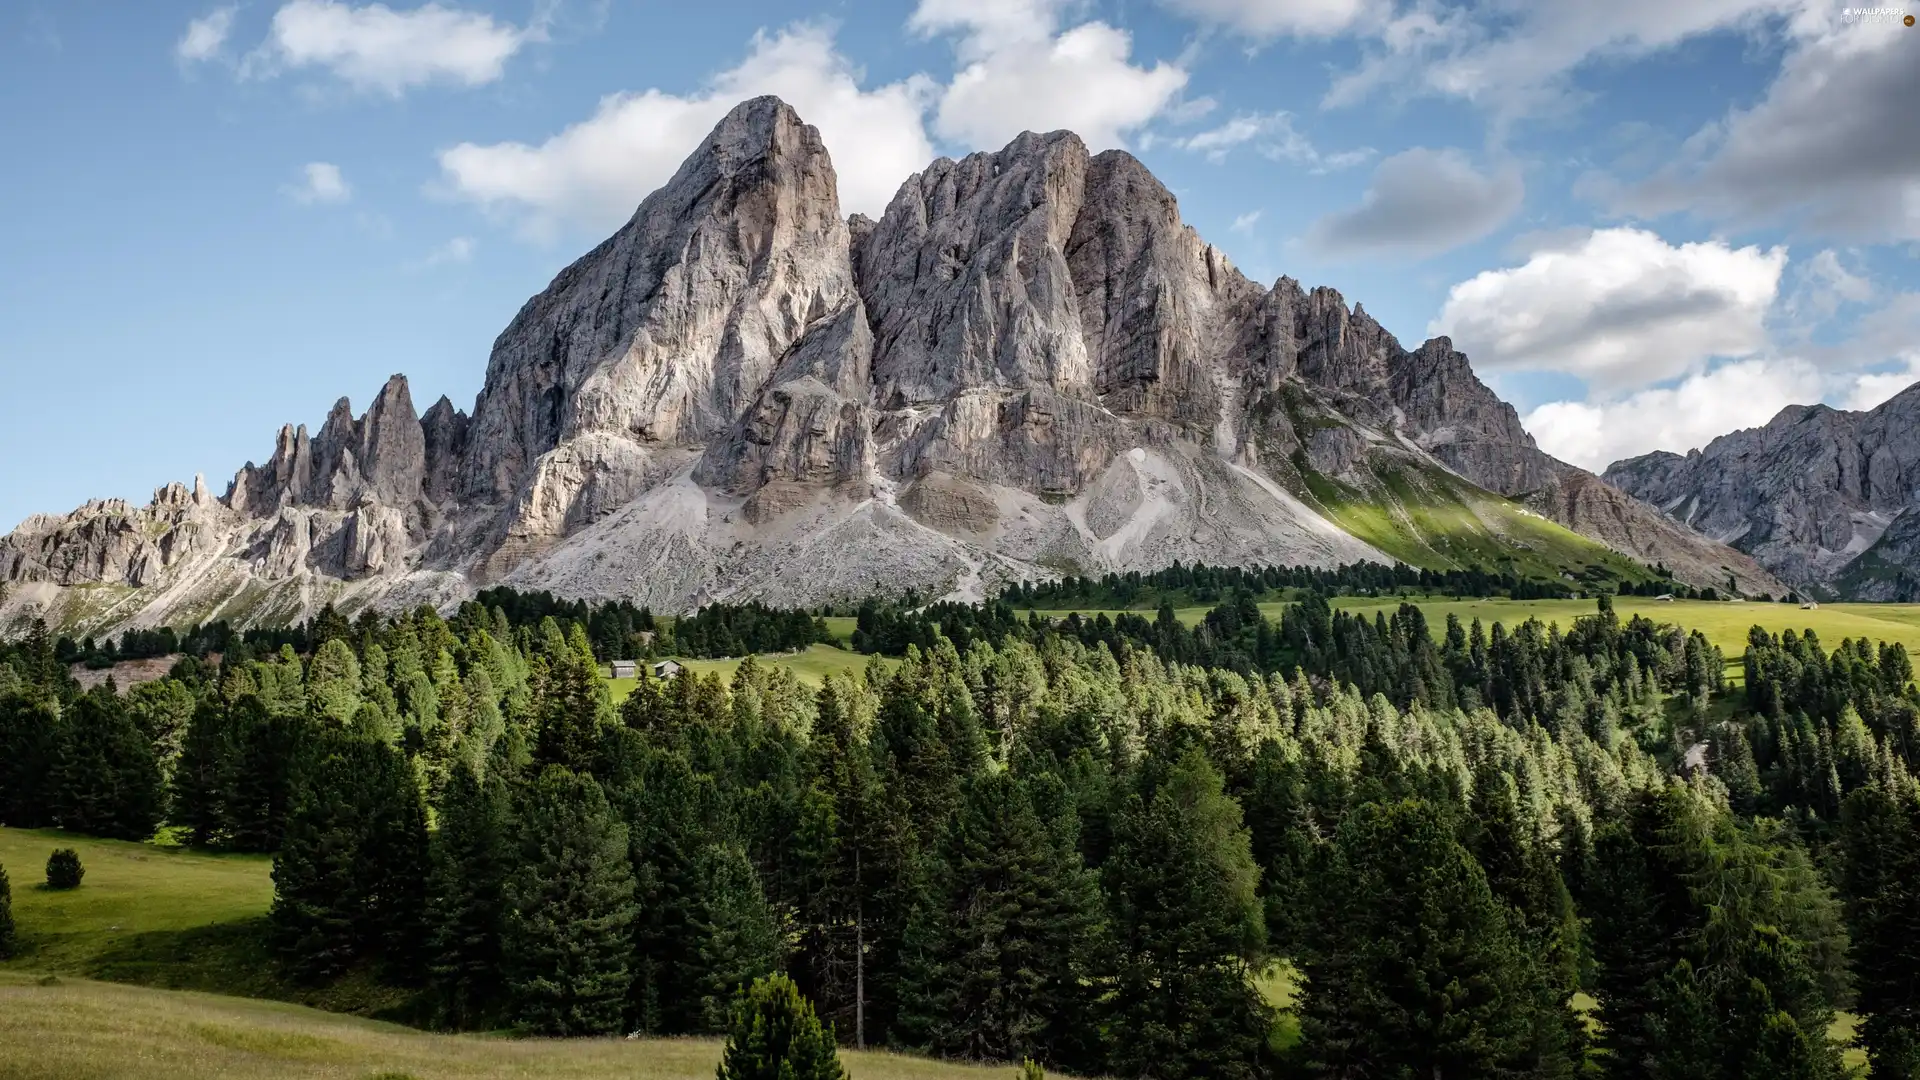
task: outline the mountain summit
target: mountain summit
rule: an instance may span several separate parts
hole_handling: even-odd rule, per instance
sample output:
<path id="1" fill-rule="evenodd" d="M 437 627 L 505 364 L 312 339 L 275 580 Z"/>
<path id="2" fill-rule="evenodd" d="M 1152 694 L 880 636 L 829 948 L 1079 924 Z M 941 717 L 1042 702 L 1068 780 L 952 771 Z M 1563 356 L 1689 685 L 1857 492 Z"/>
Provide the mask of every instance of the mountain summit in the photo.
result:
<path id="1" fill-rule="evenodd" d="M 1023 134 L 1001 151 L 936 161 L 904 183 L 879 221 L 840 215 L 834 170 L 818 133 L 775 97 L 741 103 L 622 227 L 527 303 L 497 340 L 471 417 L 442 399 L 420 417 L 397 375 L 359 418 L 343 398 L 317 433 L 283 427 L 267 465 L 243 467 L 223 497 L 173 484 L 145 507 L 99 500 L 63 517 L 37 516 L 0 541 L 0 621 L 36 614 L 84 631 L 227 618 L 246 625 L 302 618 L 330 600 L 346 607 L 448 602 L 493 581 L 581 596 L 622 596 L 672 612 L 721 598 L 807 604 L 889 590 L 977 597 L 1010 580 L 1191 562 L 1331 565 L 1363 559 L 1605 577 L 1645 573 L 1622 553 L 1698 584 L 1778 592 L 1783 586 L 1751 560 L 1543 452 L 1445 337 L 1410 351 L 1336 292 L 1283 279 L 1264 289 L 1182 223 L 1174 196 L 1124 151 L 1091 154 L 1073 133 Z"/>

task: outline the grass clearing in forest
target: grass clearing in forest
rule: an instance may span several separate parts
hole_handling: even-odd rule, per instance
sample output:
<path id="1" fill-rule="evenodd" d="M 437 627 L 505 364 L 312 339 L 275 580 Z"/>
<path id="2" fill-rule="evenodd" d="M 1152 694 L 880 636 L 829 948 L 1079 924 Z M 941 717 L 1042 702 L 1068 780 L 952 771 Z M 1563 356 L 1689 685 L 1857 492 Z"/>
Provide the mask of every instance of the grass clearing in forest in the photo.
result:
<path id="1" fill-rule="evenodd" d="M 857 674 L 864 670 L 869 660 L 868 656 L 830 645 L 815 644 L 800 652 L 758 655 L 757 661 L 764 665 L 791 669 L 802 685 L 819 688 L 829 674 Z M 686 669 L 700 675 L 717 674 L 725 682 L 730 683 L 744 658 L 678 660 Z M 632 692 L 636 683 L 635 679 L 620 679 L 609 681 L 613 700 L 617 704 Z M 882 663 L 891 666 L 897 663 L 897 659 L 882 657 Z"/>
<path id="2" fill-rule="evenodd" d="M 0 970 L 0 1080 L 147 1080 L 161 1076 L 214 1080 L 532 1080 L 711 1080 L 720 1058 L 721 1042 L 710 1039 L 517 1039 L 494 1036 L 439 1034 L 282 1003 L 109 984 L 63 977 L 47 981 L 29 974 Z M 883 1053 L 842 1052 L 849 1072 L 860 1080 L 978 1080 L 1011 1076 L 1013 1068 L 964 1066 Z"/>
<path id="3" fill-rule="evenodd" d="M 1813 630 L 1829 651 L 1847 637 L 1903 643 L 1909 651 L 1920 655 L 1920 605 L 1853 603 L 1824 604 L 1811 611 L 1789 603 L 1685 601 L 1665 602 L 1643 597 L 1615 596 L 1614 609 L 1624 621 L 1637 614 L 1700 631 L 1733 662 L 1744 653 L 1749 628 L 1757 624 L 1772 632 Z M 1333 607 L 1371 616 L 1377 610 L 1390 615 L 1404 601 L 1421 606 L 1436 637 L 1444 632 L 1446 614 L 1456 613 L 1464 624 L 1478 618 L 1489 628 L 1497 621 L 1512 627 L 1532 618 L 1570 628 L 1575 618 L 1595 614 L 1596 602 L 1591 599 L 1514 600 L 1503 598 L 1393 597 L 1333 597 Z M 1198 624 L 1214 605 L 1176 607 L 1175 616 L 1188 625 Z M 1290 601 L 1269 601 L 1258 604 L 1263 614 L 1276 619 Z M 1076 609 L 1040 609 L 1041 616 L 1063 617 Z M 1084 618 L 1102 613 L 1098 610 L 1079 609 Z M 1132 611 L 1151 619 L 1153 611 Z"/>

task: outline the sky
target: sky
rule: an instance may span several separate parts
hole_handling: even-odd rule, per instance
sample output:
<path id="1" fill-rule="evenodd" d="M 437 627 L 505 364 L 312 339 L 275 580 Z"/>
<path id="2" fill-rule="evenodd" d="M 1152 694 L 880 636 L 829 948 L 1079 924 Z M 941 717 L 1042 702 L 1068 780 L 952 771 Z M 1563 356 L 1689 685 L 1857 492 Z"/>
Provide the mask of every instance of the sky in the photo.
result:
<path id="1" fill-rule="evenodd" d="M 1184 218 L 1252 278 L 1337 287 L 1409 346 L 1448 334 L 1550 453 L 1591 468 L 1656 448 L 1684 452 L 1799 402 L 1870 408 L 1920 377 L 1920 28 L 1823 0 L 1632 0 L 1543 4 L 1514 0 L 953 0 L 670 3 L 651 0 L 246 0 L 240 3 L 7 0 L 0 15 L 0 527 L 106 496 L 144 503 L 159 486 L 203 473 L 217 495 L 244 461 L 265 461 L 281 423 L 317 425 L 342 394 L 361 410 L 391 373 L 407 374 L 420 412 L 442 395 L 471 410 L 495 335 L 556 272 L 616 228 L 739 99 L 776 92 L 821 130 L 839 175 L 843 211 L 878 215 L 900 183 L 934 157 L 997 149 L 1023 130 L 1074 129 L 1095 149 L 1129 149 L 1176 193 Z"/>

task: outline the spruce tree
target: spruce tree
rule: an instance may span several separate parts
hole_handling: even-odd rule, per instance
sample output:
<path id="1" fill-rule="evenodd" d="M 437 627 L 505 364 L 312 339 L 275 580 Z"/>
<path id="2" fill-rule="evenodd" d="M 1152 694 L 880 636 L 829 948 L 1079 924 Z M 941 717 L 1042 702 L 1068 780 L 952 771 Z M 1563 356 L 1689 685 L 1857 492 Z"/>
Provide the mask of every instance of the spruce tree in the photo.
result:
<path id="1" fill-rule="evenodd" d="M 163 810 L 162 777 L 150 743 L 127 712 L 124 700 L 105 688 L 84 695 L 71 707 L 61 726 L 57 761 L 51 778 L 56 810 L 62 828 L 125 840 L 145 840 L 153 834 Z"/>
<path id="2" fill-rule="evenodd" d="M 1839 842 L 1841 879 L 1853 938 L 1854 972 L 1858 985 L 1858 1011 L 1863 1014 L 1859 1032 L 1874 1077 L 1920 1077 L 1920 988 L 1913 976 L 1920 968 L 1920 806 L 1910 788 L 1875 785 L 1852 792 L 1843 808 Z"/>
<path id="3" fill-rule="evenodd" d="M 422 944 L 427 871 L 425 815 L 411 770 L 398 750 L 357 736 L 338 733 L 323 735 L 302 768 L 283 846 L 274 863 L 275 896 L 269 916 L 275 942 L 292 971 L 318 981 L 338 976 L 362 960 L 385 958 L 389 971 L 403 978 L 413 972 Z"/>
<path id="4" fill-rule="evenodd" d="M 760 979 L 749 988 L 743 989 L 735 1001 L 717 1080 L 846 1080 L 830 1025 L 822 1026 L 813 1008 L 787 976 L 778 974 Z"/>
<path id="5" fill-rule="evenodd" d="M 692 927 L 697 941 L 699 1020 L 702 1030 L 719 1033 L 727 1029 L 734 996 L 763 976 L 779 971 L 783 960 L 778 922 L 767 902 L 758 877 L 744 851 L 736 845 L 709 845 L 700 860 L 698 913 Z"/>
<path id="6" fill-rule="evenodd" d="M 466 1025 L 496 1009 L 503 991 L 500 969 L 504 885 L 514 842 L 507 789 L 497 777 L 481 777 L 464 761 L 456 763 L 438 811 L 439 826 L 431 841 L 432 874 L 429 885 L 432 980 L 447 1018 L 456 1026 Z"/>
<path id="7" fill-rule="evenodd" d="M 1331 907 L 1322 921 L 1332 937 L 1306 961 L 1301 1020 L 1306 1075 L 1321 1077 L 1370 1076 L 1469 1077 L 1501 1075 L 1521 1062 L 1530 1035 L 1530 976 L 1507 913 L 1493 896 L 1481 868 L 1456 839 L 1440 811 L 1422 801 L 1360 805 L 1340 827 L 1321 901 Z"/>
<path id="8" fill-rule="evenodd" d="M 17 946 L 17 935 L 11 907 L 11 887 L 4 866 L 0 866 L 0 960 L 8 959 L 13 956 Z"/>
<path id="9" fill-rule="evenodd" d="M 1113 1007 L 1112 1069 L 1135 1076 L 1249 1078 L 1262 1075 L 1270 1014 L 1251 982 L 1253 964 L 1262 956 L 1265 924 L 1257 891 L 1258 870 L 1253 863 L 1239 806 L 1224 794 L 1220 776 L 1200 753 L 1190 752 L 1176 763 L 1150 762 L 1114 821 L 1113 851 L 1103 871 L 1112 908 L 1112 925 L 1119 956 Z"/>
<path id="10" fill-rule="evenodd" d="M 631 981 L 629 932 L 635 915 L 634 888 L 625 826 L 613 815 L 597 782 L 558 766 L 548 766 L 527 790 L 517 812 L 518 864 L 505 883 L 506 916 L 502 945 L 511 1020 L 530 1031 L 551 1035 L 605 1034 L 619 1030 Z"/>
<path id="11" fill-rule="evenodd" d="M 934 869 L 932 954 L 902 1003 L 903 1021 L 938 1055 L 990 1061 L 1017 1061 L 1029 1056 L 1059 1061 L 1059 1050 L 1073 1040 L 1078 1026 L 1091 1023 L 1091 996 L 1097 991 L 1088 975 L 1095 929 L 1101 917 L 1097 887 L 1070 845 L 1056 844 L 1037 815 L 1024 784 L 1005 771 L 977 775 L 965 785 L 961 807 L 943 833 Z"/>

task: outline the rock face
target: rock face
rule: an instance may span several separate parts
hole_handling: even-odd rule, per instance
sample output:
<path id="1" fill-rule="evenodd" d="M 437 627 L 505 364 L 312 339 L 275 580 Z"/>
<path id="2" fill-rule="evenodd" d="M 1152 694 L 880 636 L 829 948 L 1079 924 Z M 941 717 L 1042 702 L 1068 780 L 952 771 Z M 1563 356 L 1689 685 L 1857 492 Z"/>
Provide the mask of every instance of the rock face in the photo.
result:
<path id="1" fill-rule="evenodd" d="M 840 216 L 834 172 L 818 133 L 775 98 L 740 104 L 628 222 L 525 305 L 497 340 L 471 417 L 442 398 L 421 417 L 397 375 L 358 418 L 342 399 L 317 432 L 283 427 L 265 465 L 242 468 L 223 498 L 174 485 L 143 508 L 101 501 L 61 518 L 35 517 L 0 542 L 0 622 L 38 612 L 89 630 L 226 617 L 246 624 L 299 617 L 323 605 L 446 603 L 490 582 L 636 600 L 672 611 L 727 597 L 803 605 L 888 590 L 979 597 L 1010 580 L 1191 561 L 1332 564 L 1393 556 L 1336 525 L 1340 500 L 1387 492 L 1387 473 L 1453 477 L 1432 490 L 1465 491 L 1495 534 L 1533 507 L 1639 558 L 1664 561 L 1689 580 L 1722 585 L 1730 563 L 1744 588 L 1778 585 L 1754 564 L 1544 454 L 1444 337 L 1410 351 L 1333 290 L 1253 283 L 1181 220 L 1176 199 L 1128 153 L 1091 154 L 1072 133 L 1023 134 L 1001 151 L 936 161 L 904 183 L 880 220 Z M 1451 566 L 1443 550 L 1427 547 L 1422 561 Z"/>
<path id="2" fill-rule="evenodd" d="M 1920 385 L 1915 385 L 1870 412 L 1838 411 L 1822 405 L 1788 407 L 1763 427 L 1733 432 L 1683 456 L 1662 451 L 1614 463 L 1604 474 L 1607 481 L 1660 508 L 1691 529 L 1745 551 L 1782 578 L 1817 593 L 1873 600 L 1912 598 L 1920 588 L 1920 456 Z"/>

